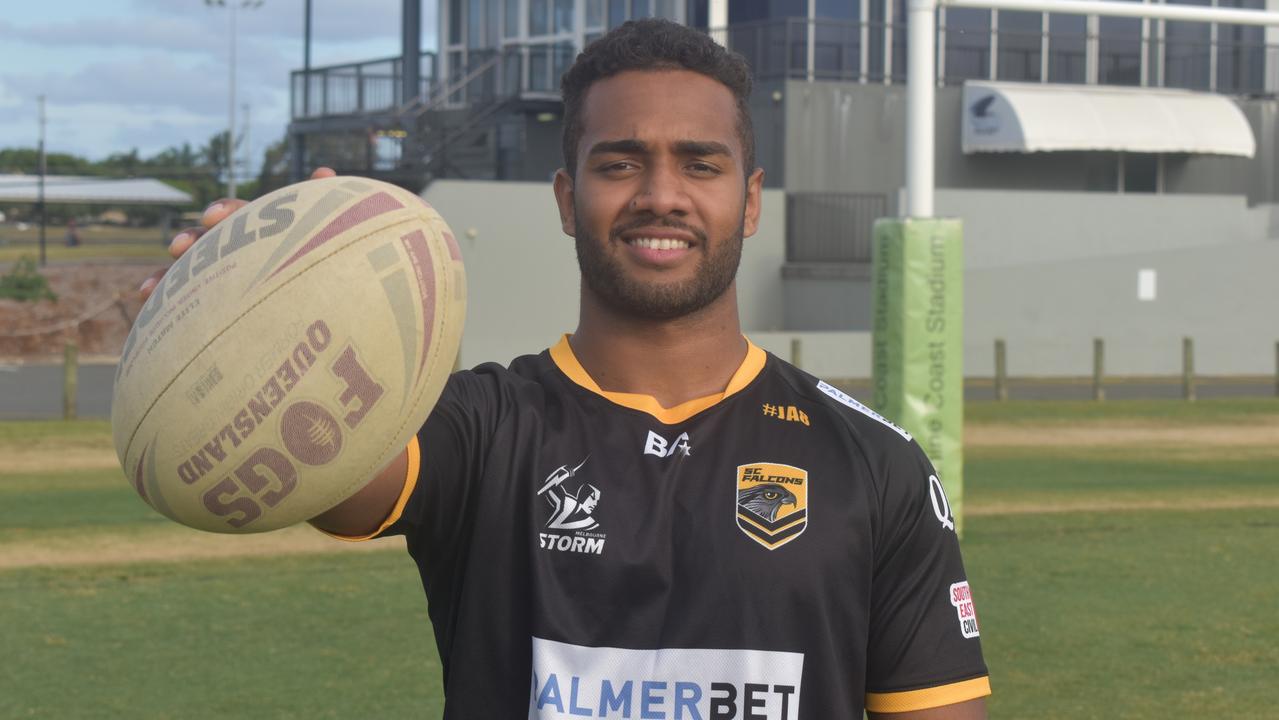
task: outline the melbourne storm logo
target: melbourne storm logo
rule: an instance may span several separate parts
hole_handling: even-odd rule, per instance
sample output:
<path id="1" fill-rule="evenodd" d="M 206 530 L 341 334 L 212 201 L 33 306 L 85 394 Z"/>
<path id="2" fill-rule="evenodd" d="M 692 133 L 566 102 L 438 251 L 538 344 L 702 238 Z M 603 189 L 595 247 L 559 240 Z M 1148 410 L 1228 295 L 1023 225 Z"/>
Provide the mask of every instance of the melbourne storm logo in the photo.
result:
<path id="1" fill-rule="evenodd" d="M 602 494 L 600 489 L 586 481 L 576 481 L 577 473 L 587 462 L 588 457 L 575 466 L 561 465 L 549 474 L 536 495 L 546 498 L 551 509 L 546 524 L 547 532 L 539 533 L 539 547 L 549 550 L 601 554 L 606 537 L 604 533 L 589 532 L 597 529 L 600 524 L 594 516 Z"/>
<path id="2" fill-rule="evenodd" d="M 808 473 L 804 469 L 776 463 L 752 463 L 737 468 L 737 494 L 736 498 L 737 524 L 744 534 L 770 550 L 776 549 L 799 536 L 807 527 L 808 489 Z"/>

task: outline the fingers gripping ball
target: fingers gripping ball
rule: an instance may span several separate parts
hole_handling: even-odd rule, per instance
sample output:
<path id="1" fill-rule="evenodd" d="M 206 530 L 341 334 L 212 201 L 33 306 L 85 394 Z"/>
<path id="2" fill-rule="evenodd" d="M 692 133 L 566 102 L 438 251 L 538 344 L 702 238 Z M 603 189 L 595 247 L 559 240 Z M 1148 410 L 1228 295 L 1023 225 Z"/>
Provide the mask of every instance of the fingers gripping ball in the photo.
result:
<path id="1" fill-rule="evenodd" d="M 142 309 L 127 340 L 115 379 L 112 419 L 115 447 L 126 474 L 143 500 L 171 519 L 201 530 L 241 533 L 273 530 L 315 517 L 350 496 L 405 447 L 436 401 L 457 355 L 465 310 L 465 280 L 458 246 L 443 219 L 419 197 L 388 184 L 360 178 L 325 178 L 284 188 L 245 206 L 203 236 L 170 269 Z"/>

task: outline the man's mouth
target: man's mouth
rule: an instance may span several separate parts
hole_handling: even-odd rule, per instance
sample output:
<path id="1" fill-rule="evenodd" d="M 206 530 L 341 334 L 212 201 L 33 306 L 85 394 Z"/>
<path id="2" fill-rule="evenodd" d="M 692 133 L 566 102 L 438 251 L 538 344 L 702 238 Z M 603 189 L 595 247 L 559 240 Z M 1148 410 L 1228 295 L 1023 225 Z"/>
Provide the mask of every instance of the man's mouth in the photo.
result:
<path id="1" fill-rule="evenodd" d="M 625 238 L 625 242 L 631 246 L 644 249 L 659 250 L 680 250 L 690 248 L 690 243 L 682 239 L 666 238 L 640 237 Z"/>

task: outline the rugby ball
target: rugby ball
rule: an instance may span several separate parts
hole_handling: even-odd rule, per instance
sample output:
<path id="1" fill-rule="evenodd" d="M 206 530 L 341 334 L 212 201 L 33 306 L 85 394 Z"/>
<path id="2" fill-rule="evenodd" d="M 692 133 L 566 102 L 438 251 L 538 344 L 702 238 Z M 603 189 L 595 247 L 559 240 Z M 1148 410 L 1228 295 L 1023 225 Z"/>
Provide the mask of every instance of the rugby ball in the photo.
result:
<path id="1" fill-rule="evenodd" d="M 462 334 L 466 289 L 459 246 L 441 216 L 422 199 L 398 187 L 365 178 L 333 177 L 288 186 L 250 203 L 207 232 L 171 267 L 139 313 L 121 355 L 114 384 L 112 419 L 114 443 L 125 474 L 141 498 L 162 515 L 199 530 L 234 533 L 264 532 L 308 520 L 350 497 L 403 449 L 427 417 L 453 367 Z"/>

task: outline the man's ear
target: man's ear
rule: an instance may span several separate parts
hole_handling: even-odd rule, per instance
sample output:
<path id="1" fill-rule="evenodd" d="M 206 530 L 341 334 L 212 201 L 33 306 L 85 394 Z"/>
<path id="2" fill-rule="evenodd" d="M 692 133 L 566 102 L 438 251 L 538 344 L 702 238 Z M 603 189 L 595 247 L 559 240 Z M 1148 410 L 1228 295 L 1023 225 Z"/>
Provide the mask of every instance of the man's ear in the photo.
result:
<path id="1" fill-rule="evenodd" d="M 555 174 L 553 182 L 553 188 L 560 216 L 562 231 L 570 237 L 576 237 L 574 201 L 574 182 L 565 169 L 561 168 Z"/>
<path id="2" fill-rule="evenodd" d="M 743 237 L 751 237 L 757 232 L 761 208 L 761 197 L 764 172 L 763 168 L 756 168 L 747 179 L 746 188 L 746 198 L 743 222 Z"/>

